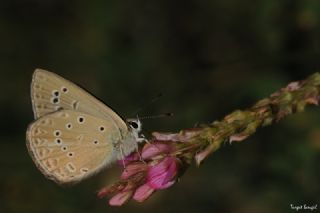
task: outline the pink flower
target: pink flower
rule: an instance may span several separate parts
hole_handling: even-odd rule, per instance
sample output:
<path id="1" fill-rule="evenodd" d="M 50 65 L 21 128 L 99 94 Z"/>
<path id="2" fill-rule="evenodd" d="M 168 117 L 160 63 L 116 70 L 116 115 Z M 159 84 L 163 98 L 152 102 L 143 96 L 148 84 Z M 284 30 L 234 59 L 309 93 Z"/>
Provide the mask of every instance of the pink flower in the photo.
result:
<path id="1" fill-rule="evenodd" d="M 149 166 L 148 172 L 147 175 L 146 183 L 138 188 L 135 192 L 133 196 L 133 199 L 139 202 L 143 202 L 144 201 L 148 198 L 157 190 L 163 189 L 167 188 L 171 186 L 175 183 L 175 179 L 177 172 L 177 163 L 175 158 L 173 157 L 166 157 L 166 158 L 162 160 L 162 161 L 155 165 Z"/>
<path id="2" fill-rule="evenodd" d="M 188 143 L 191 139 L 200 133 L 199 129 L 190 129 L 174 134 L 153 133 L 154 140 L 150 143 L 146 143 L 141 149 L 140 153 L 135 152 L 126 157 L 126 158 L 117 162 L 124 169 L 120 177 L 119 181 L 109 186 L 102 188 L 97 195 L 100 198 L 113 194 L 113 196 L 108 203 L 113 206 L 118 206 L 122 205 L 131 198 L 139 202 L 142 202 L 149 198 L 152 194 L 159 190 L 165 189 L 171 187 L 176 181 L 181 174 L 191 163 L 195 154 L 199 152 L 200 147 L 202 151 L 202 143 Z"/>
<path id="3" fill-rule="evenodd" d="M 143 184 L 145 185 L 140 186 L 135 192 L 133 196 L 133 199 L 139 202 L 143 202 L 144 201 L 152 195 L 155 190 L 156 189 L 151 188 L 148 184 Z"/>
<path id="4" fill-rule="evenodd" d="M 132 191 L 123 191 L 125 192 L 121 192 L 117 194 L 109 200 L 109 204 L 112 206 L 120 206 L 124 204 L 132 195 Z"/>
<path id="5" fill-rule="evenodd" d="M 117 163 L 119 166 L 123 166 L 124 167 L 128 164 L 133 161 L 135 161 L 139 160 L 139 154 L 136 152 L 134 152 L 124 158 L 123 160 L 118 160 Z"/>
<path id="6" fill-rule="evenodd" d="M 147 164 L 143 162 L 137 161 L 139 162 L 133 162 L 135 163 L 128 164 L 124 170 L 121 175 L 121 179 L 127 179 L 131 176 L 140 172 L 143 172 L 147 170 Z"/>
<path id="7" fill-rule="evenodd" d="M 122 205 L 132 197 L 135 200 L 139 202 L 143 202 L 158 190 L 167 188 L 173 185 L 176 181 L 179 165 L 176 157 L 170 156 L 176 149 L 175 145 L 172 143 L 164 143 L 156 142 L 152 144 L 147 144 L 142 148 L 141 161 L 137 152 L 130 155 L 123 160 L 118 162 L 121 166 L 123 161 L 126 165 L 124 170 L 121 175 L 121 181 L 109 187 L 105 187 L 98 192 L 98 197 L 101 198 L 109 194 L 117 193 L 110 199 L 109 204 L 113 206 L 117 206 Z"/>
<path id="8" fill-rule="evenodd" d="M 147 177 L 147 183 L 151 188 L 156 189 L 164 189 L 170 187 L 175 181 L 173 180 L 177 173 L 178 166 L 177 163 L 176 158 L 172 157 L 165 157 L 162 161 L 155 165 L 150 166 L 148 170 Z"/>
<path id="9" fill-rule="evenodd" d="M 146 144 L 143 148 L 141 155 L 142 159 L 150 159 L 160 154 L 168 154 L 174 150 L 174 146 L 172 144 L 160 143 L 155 143 L 151 144 Z"/>

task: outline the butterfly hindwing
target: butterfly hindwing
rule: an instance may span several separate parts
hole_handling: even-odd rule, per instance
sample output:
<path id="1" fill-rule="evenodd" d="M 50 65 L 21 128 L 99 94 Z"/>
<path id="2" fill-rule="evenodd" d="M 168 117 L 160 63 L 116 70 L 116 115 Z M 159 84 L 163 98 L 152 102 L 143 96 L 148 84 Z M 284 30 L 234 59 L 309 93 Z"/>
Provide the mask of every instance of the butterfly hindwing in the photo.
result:
<path id="1" fill-rule="evenodd" d="M 49 178 L 60 184 L 73 183 L 77 182 L 90 176 L 101 170 L 102 168 L 116 160 L 114 146 L 113 142 L 120 140 L 121 134 L 118 128 L 115 128 L 111 120 L 102 119 L 85 113 L 69 110 L 62 110 L 47 114 L 41 117 L 29 126 L 27 133 L 27 147 L 34 161 L 42 172 Z"/>

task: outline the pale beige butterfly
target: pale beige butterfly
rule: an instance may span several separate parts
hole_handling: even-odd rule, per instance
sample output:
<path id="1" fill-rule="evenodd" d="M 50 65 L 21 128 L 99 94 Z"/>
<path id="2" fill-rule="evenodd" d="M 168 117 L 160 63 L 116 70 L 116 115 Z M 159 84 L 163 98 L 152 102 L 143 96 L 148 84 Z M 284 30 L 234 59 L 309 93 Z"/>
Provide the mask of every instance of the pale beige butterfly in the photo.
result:
<path id="1" fill-rule="evenodd" d="M 48 178 L 60 184 L 76 183 L 95 174 L 118 159 L 122 159 L 137 148 L 137 143 L 146 140 L 138 135 L 141 130 L 141 122 L 137 119 L 129 119 L 125 121 L 116 113 L 110 108 L 78 86 L 67 80 L 51 72 L 39 69 L 36 69 L 33 75 L 31 87 L 31 96 L 34 114 L 36 121 L 29 125 L 27 132 L 27 144 L 28 150 L 33 160 L 42 173 Z"/>

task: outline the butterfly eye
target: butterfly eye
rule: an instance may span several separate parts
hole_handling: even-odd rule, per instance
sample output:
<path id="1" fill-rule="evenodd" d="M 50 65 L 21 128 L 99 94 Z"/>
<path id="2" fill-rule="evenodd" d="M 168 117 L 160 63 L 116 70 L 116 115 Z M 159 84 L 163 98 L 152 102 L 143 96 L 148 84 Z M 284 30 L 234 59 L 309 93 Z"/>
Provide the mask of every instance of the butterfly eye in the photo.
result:
<path id="1" fill-rule="evenodd" d="M 135 129 L 138 129 L 139 126 L 136 122 L 132 121 L 133 122 L 129 122 L 129 125 Z"/>

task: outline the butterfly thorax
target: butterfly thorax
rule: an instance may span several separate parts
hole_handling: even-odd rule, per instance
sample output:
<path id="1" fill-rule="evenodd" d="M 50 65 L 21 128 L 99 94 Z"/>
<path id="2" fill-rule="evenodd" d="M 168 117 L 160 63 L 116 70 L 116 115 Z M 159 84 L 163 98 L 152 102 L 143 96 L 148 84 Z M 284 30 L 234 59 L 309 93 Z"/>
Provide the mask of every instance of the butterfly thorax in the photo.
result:
<path id="1" fill-rule="evenodd" d="M 114 143 L 114 147 L 116 151 L 115 154 L 116 159 L 120 160 L 124 158 L 126 156 L 133 152 L 133 151 L 137 149 L 137 143 L 134 136 L 131 134 L 127 134 L 129 135 L 125 136 L 123 140 L 119 141 L 116 143 Z"/>
<path id="2" fill-rule="evenodd" d="M 139 133 L 141 130 L 141 123 L 138 119 L 137 122 L 133 121 L 128 122 L 128 130 L 126 135 L 122 135 L 123 137 L 122 139 L 114 143 L 114 148 L 118 151 L 114 152 L 116 153 L 116 159 L 120 160 L 124 158 L 126 156 L 133 152 L 133 151 L 138 149 L 138 142 L 141 142 L 145 140 L 144 137 L 140 137 Z"/>

